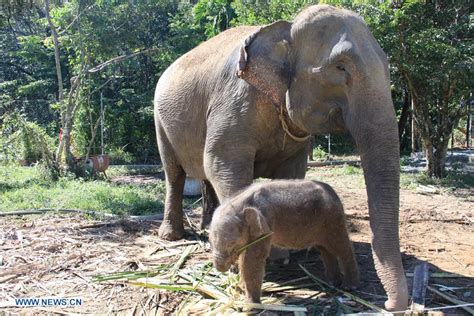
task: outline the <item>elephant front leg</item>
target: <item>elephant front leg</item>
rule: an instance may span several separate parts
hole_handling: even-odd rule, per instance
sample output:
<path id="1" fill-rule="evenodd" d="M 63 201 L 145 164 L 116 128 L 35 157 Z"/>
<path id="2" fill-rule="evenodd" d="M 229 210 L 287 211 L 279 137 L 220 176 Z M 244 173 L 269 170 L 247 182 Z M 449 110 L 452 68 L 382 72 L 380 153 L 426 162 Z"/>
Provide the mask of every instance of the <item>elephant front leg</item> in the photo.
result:
<path id="1" fill-rule="evenodd" d="M 269 255 L 271 246 L 271 240 L 265 240 L 248 248 L 244 253 L 240 255 L 239 260 L 240 279 L 241 287 L 244 289 L 247 301 L 251 303 L 260 303 L 261 291 L 262 284 L 265 272 L 265 266 L 266 260 Z"/>

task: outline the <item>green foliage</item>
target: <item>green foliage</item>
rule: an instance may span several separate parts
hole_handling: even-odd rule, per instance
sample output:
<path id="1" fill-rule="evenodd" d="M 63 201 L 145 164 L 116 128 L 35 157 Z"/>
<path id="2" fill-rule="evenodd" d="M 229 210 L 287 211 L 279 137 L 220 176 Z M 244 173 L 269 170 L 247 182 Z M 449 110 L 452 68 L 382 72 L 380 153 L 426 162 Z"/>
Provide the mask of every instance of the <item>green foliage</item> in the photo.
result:
<path id="1" fill-rule="evenodd" d="M 190 2 L 184 1 L 180 1 L 176 14 L 170 17 L 169 22 L 170 36 L 168 39 L 168 45 L 175 49 L 172 51 L 168 51 L 164 54 L 160 54 L 161 58 L 161 63 L 165 64 L 169 64 L 180 55 L 188 51 L 199 44 L 202 41 L 206 39 L 206 37 L 202 30 L 202 26 L 196 20 L 195 15 L 193 12 L 193 6 Z"/>
<path id="2" fill-rule="evenodd" d="M 42 37 L 35 34 L 27 35 L 21 35 L 14 33 L 17 36 L 13 36 L 6 28 L 0 28 L 0 50 L 2 54 L 0 61 L 0 116 L 6 113 L 20 112 L 26 115 L 27 119 L 42 124 L 48 124 L 54 117 L 54 112 L 49 108 L 49 104 L 54 98 L 55 92 L 54 59 L 51 59 L 53 51 L 45 46 Z M 22 14 L 17 18 L 23 23 L 32 23 L 29 19 Z M 35 26 L 30 26 L 30 30 Z M 22 21 L 25 19 L 29 21 Z"/>
<path id="3" fill-rule="evenodd" d="M 224 30 L 229 28 L 231 20 L 235 17 L 234 9 L 231 5 L 232 1 L 228 0 L 199 0 L 193 8 L 193 12 L 196 23 L 203 29 L 207 37 L 208 38 L 212 37 Z"/>
<path id="4" fill-rule="evenodd" d="M 444 172 L 443 161 L 451 134 L 460 119 L 466 112 L 466 107 L 460 106 L 461 101 L 467 99 L 474 86 L 474 77 L 472 59 L 474 48 L 471 37 L 472 27 L 469 16 L 471 8 L 468 2 L 457 2 L 453 4 L 447 2 L 412 0 L 413 1 L 387 2 L 376 5 L 361 5 L 356 7 L 371 28 L 375 36 L 388 55 L 391 63 L 392 80 L 408 90 L 415 105 L 415 120 L 423 141 L 428 160 L 429 172 L 431 176 L 442 177 Z"/>
<path id="5" fill-rule="evenodd" d="M 133 156 L 130 152 L 126 152 L 123 148 L 112 148 L 108 150 L 107 149 L 108 156 L 109 155 L 111 165 L 112 164 L 121 165 L 132 164 L 135 160 Z"/>
<path id="6" fill-rule="evenodd" d="M 280 20 L 286 20 L 290 21 L 301 9 L 312 4 L 318 3 L 318 0 L 268 0 L 264 1 L 256 0 L 237 0 L 232 2 L 232 6 L 236 13 L 236 17 L 232 22 L 233 25 L 243 25 L 241 24 L 251 25 L 268 24 Z"/>
<path id="7" fill-rule="evenodd" d="M 42 127 L 35 123 L 27 121 L 22 115 L 11 114 L 13 115 L 4 115 L 1 119 L 3 123 L 0 128 L 0 164 L 7 164 L 13 162 L 18 162 L 24 164 L 29 164 L 44 159 L 48 160 L 52 159 L 52 153 L 54 149 L 54 141 L 46 132 Z"/>
<path id="8" fill-rule="evenodd" d="M 313 158 L 316 160 L 324 160 L 328 158 L 328 154 L 327 153 L 320 144 L 313 149 Z"/>

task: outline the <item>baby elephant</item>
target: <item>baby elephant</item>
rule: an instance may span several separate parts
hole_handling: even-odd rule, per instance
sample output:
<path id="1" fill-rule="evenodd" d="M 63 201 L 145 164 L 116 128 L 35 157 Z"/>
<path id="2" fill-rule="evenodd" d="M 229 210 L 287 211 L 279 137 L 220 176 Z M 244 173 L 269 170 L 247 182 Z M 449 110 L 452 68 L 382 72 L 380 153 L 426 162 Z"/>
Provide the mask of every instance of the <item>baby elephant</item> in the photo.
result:
<path id="1" fill-rule="evenodd" d="M 335 284 L 342 284 L 346 288 L 354 288 L 359 283 L 359 273 L 353 250 L 346 227 L 343 205 L 334 190 L 327 184 L 314 181 L 283 180 L 255 183 L 239 194 L 223 203 L 215 212 L 210 226 L 210 240 L 215 267 L 220 271 L 227 271 L 234 262 L 239 259 L 239 270 L 241 274 L 241 287 L 245 292 L 248 302 L 259 303 L 266 260 L 270 253 L 271 245 L 289 249 L 302 249 L 315 247 L 320 250 L 328 279 Z M 239 251 L 244 246 L 271 232 L 272 235 L 250 246 L 243 252 Z M 341 276 L 339 268 L 340 263 L 343 276 Z"/>

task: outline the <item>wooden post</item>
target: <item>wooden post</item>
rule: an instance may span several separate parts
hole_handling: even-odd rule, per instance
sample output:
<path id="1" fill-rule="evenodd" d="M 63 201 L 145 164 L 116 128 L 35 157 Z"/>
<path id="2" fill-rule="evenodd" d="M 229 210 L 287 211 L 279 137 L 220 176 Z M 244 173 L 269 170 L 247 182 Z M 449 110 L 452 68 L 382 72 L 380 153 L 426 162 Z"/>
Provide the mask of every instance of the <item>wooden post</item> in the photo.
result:
<path id="1" fill-rule="evenodd" d="M 411 311 L 423 311 L 425 307 L 426 288 L 427 288 L 429 276 L 429 267 L 426 262 L 422 262 L 415 267 L 413 278 L 412 300 Z"/>

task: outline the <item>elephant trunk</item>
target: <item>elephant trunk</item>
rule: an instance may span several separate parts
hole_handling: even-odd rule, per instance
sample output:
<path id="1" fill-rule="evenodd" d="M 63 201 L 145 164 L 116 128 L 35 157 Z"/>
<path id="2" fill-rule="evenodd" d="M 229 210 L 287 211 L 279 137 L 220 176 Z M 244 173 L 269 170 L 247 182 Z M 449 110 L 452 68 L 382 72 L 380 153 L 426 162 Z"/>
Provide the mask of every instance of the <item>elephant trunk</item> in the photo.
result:
<path id="1" fill-rule="evenodd" d="M 354 115 L 347 125 L 356 142 L 360 154 L 367 189 L 370 223 L 372 234 L 372 250 L 376 271 L 389 297 L 384 306 L 389 310 L 405 310 L 408 304 L 408 290 L 401 258 L 398 227 L 399 219 L 399 188 L 400 174 L 398 130 L 390 96 L 383 106 L 376 105 L 365 102 L 358 109 L 386 109 L 376 113 L 362 113 Z"/>

